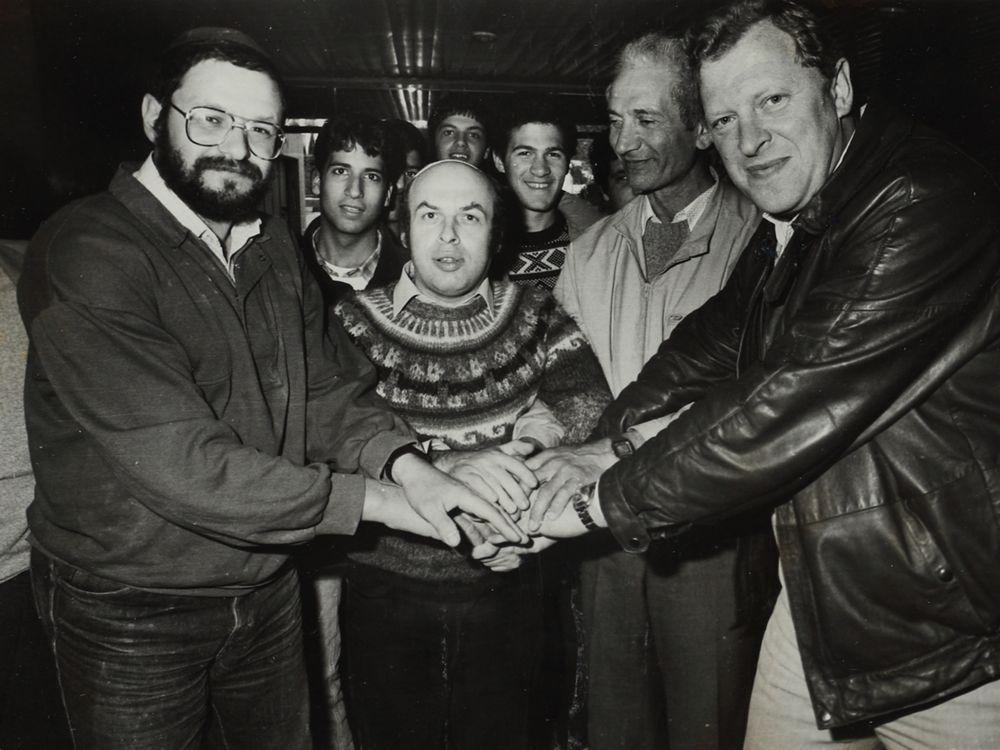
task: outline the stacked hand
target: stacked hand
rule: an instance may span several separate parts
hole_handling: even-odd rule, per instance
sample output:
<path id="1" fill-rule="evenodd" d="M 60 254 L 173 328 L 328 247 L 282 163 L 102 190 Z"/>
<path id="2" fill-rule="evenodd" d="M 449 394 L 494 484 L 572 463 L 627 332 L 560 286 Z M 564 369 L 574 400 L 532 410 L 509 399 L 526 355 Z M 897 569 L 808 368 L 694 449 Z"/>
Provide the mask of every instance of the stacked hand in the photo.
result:
<path id="1" fill-rule="evenodd" d="M 473 489 L 416 456 L 408 454 L 400 457 L 393 466 L 393 475 L 401 487 L 406 503 L 402 505 L 388 488 L 392 485 L 381 485 L 372 493 L 375 500 L 384 499 L 381 507 L 383 518 L 374 518 L 393 528 L 436 538 L 451 546 L 457 546 L 462 538 L 452 514 L 464 513 L 474 520 L 487 523 L 501 539 L 514 543 L 527 543 L 528 537 L 517 525 L 507 510 L 479 494 Z"/>
<path id="2" fill-rule="evenodd" d="M 498 448 L 475 451 L 447 451 L 435 458 L 434 465 L 462 483 L 479 495 L 497 504 L 516 518 L 529 508 L 529 493 L 539 485 L 535 475 L 522 460 L 534 450 L 534 445 L 525 441 L 513 441 Z"/>
<path id="3" fill-rule="evenodd" d="M 530 443 L 515 441 L 499 448 L 476 452 L 455 452 L 442 454 L 434 463 L 480 496 L 495 502 L 513 518 L 524 535 L 524 540 L 515 541 L 481 516 L 462 513 L 454 518 L 473 546 L 472 556 L 494 571 L 508 571 L 519 567 L 524 555 L 536 553 L 554 544 L 556 539 L 583 534 L 587 531 L 569 501 L 583 486 L 597 480 L 602 472 L 615 461 L 607 440 L 577 447 L 546 450 L 536 456 L 529 457 L 534 448 Z"/>
<path id="4" fill-rule="evenodd" d="M 567 509 L 576 517 L 568 503 L 573 495 L 586 485 L 597 481 L 602 473 L 616 462 L 609 440 L 605 439 L 592 443 L 571 447 L 564 447 L 547 450 L 529 459 L 526 464 L 541 484 L 538 490 L 531 498 L 531 507 L 527 525 L 521 524 L 530 533 L 547 533 L 546 528 L 560 536 L 574 536 L 586 530 L 579 523 L 581 530 L 575 534 L 569 532 L 576 529 L 574 525 L 566 523 Z"/>

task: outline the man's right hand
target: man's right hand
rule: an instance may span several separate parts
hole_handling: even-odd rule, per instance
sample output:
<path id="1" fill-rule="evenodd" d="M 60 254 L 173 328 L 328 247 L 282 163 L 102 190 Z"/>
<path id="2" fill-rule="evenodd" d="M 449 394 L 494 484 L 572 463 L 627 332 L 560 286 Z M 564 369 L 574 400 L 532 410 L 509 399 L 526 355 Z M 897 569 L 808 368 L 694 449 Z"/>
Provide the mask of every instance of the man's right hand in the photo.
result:
<path id="1" fill-rule="evenodd" d="M 362 514 L 363 520 L 379 523 L 398 531 L 403 531 L 443 541 L 441 534 L 421 516 L 417 513 L 408 501 L 402 488 L 398 485 L 366 478 L 366 491 Z"/>

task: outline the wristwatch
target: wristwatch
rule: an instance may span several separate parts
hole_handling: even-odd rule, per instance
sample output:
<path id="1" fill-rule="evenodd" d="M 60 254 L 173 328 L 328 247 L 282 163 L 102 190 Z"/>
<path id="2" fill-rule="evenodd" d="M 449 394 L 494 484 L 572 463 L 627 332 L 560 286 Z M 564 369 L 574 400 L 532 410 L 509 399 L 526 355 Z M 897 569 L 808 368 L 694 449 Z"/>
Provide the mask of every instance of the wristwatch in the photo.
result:
<path id="1" fill-rule="evenodd" d="M 582 487 L 571 496 L 571 501 L 580 521 L 587 530 L 596 530 L 598 526 L 588 510 L 593 499 L 596 483 L 591 483 Z"/>
<path id="2" fill-rule="evenodd" d="M 622 459 L 635 453 L 635 446 L 623 433 L 611 438 L 611 447 L 614 454 L 617 458 Z"/>

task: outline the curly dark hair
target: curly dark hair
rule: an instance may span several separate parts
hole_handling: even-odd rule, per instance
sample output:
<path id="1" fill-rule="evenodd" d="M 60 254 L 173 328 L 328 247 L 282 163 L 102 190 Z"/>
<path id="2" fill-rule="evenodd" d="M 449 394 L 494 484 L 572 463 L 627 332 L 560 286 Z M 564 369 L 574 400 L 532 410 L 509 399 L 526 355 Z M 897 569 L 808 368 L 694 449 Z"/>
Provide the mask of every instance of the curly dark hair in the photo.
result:
<path id="1" fill-rule="evenodd" d="M 388 122 L 363 114 L 350 113 L 331 117 L 322 127 L 316 139 L 314 147 L 314 162 L 318 170 L 322 172 L 325 168 L 331 155 L 338 151 L 348 151 L 358 147 L 371 157 L 382 157 L 385 182 L 389 185 L 394 185 L 405 167 L 405 146 L 392 125 Z"/>
<path id="2" fill-rule="evenodd" d="M 492 128 L 492 112 L 484 99 L 478 96 L 464 93 L 448 93 L 441 97 L 432 107 L 428 123 L 427 134 L 432 154 L 434 150 L 434 140 L 437 129 L 446 118 L 455 115 L 467 116 L 477 121 L 483 127 L 488 137 Z"/>

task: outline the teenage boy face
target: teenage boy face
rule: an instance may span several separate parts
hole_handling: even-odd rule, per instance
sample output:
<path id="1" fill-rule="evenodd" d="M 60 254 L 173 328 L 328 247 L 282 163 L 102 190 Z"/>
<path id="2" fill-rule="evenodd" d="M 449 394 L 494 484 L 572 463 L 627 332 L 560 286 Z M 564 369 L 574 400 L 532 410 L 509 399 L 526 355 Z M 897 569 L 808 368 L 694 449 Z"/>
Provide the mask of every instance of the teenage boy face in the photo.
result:
<path id="1" fill-rule="evenodd" d="M 506 175 L 509 184 L 524 209 L 541 213 L 548 213 L 555 210 L 561 196 L 563 182 L 569 169 L 569 156 L 565 150 L 559 130 L 555 125 L 542 123 L 527 123 L 516 128 L 510 135 L 506 152 L 501 160 L 496 158 L 496 167 Z"/>
<path id="2" fill-rule="evenodd" d="M 452 115 L 445 118 L 438 126 L 434 134 L 436 155 L 436 159 L 454 159 L 466 161 L 476 167 L 480 167 L 486 155 L 487 145 L 486 131 L 482 123 L 478 120 L 466 115 Z"/>
<path id="3" fill-rule="evenodd" d="M 345 234 L 363 234 L 376 224 L 387 202 L 389 186 L 384 175 L 383 156 L 369 156 L 359 145 L 351 149 L 335 151 L 330 156 L 322 175 L 320 190 L 321 194 L 321 211 L 325 221 L 338 231 Z"/>

